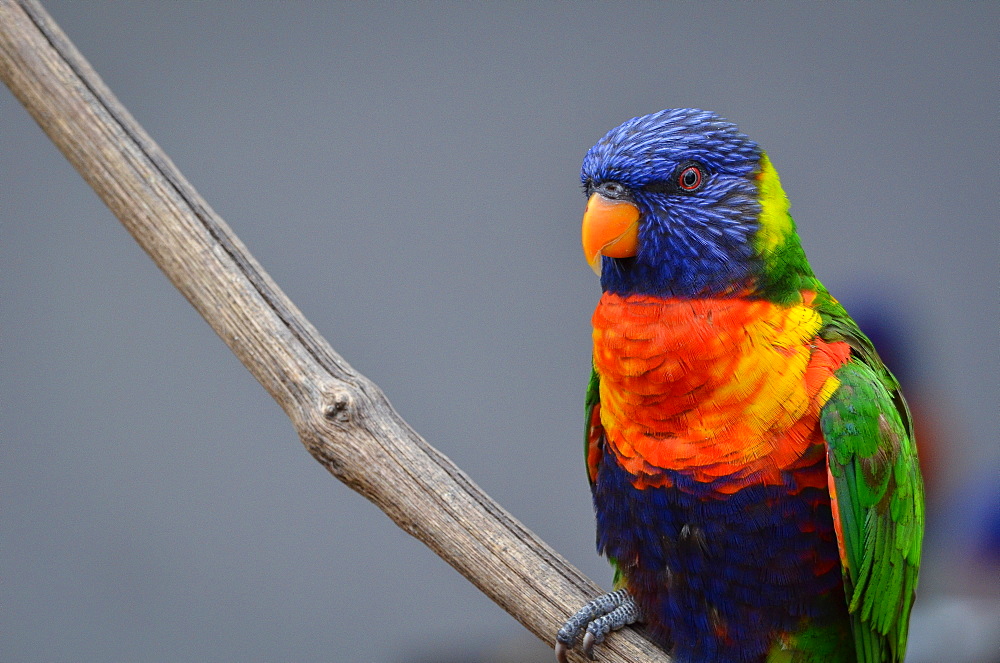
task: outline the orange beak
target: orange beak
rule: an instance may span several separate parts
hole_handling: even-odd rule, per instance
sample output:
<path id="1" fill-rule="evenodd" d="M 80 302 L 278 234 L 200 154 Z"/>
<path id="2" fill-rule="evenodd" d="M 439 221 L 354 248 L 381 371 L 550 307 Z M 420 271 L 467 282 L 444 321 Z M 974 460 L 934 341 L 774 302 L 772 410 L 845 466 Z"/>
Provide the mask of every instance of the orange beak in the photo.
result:
<path id="1" fill-rule="evenodd" d="M 601 255 L 616 258 L 636 256 L 638 248 L 638 224 L 640 213 L 635 205 L 627 201 L 611 200 L 598 193 L 590 195 L 583 218 L 582 229 L 582 243 L 585 257 L 596 274 L 601 275 Z"/>

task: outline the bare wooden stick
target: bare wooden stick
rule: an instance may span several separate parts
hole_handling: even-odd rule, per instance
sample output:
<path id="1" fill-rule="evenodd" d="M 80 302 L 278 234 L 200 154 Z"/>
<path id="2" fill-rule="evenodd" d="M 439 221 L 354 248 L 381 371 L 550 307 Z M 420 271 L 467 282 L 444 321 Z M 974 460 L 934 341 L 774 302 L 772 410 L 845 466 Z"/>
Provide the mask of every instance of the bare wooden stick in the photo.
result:
<path id="1" fill-rule="evenodd" d="M 541 639 L 552 644 L 556 630 L 573 611 L 601 590 L 499 506 L 448 459 L 424 441 L 398 415 L 375 384 L 353 370 L 316 331 L 109 90 L 39 4 L 28 0 L 0 0 L 0 76 L 56 145 L 168 277 L 286 412 L 308 451 L 336 477 L 380 507 L 401 528 L 418 538 Z M 611 635 L 597 654 L 606 661 L 669 661 L 663 653 L 633 629 Z"/>

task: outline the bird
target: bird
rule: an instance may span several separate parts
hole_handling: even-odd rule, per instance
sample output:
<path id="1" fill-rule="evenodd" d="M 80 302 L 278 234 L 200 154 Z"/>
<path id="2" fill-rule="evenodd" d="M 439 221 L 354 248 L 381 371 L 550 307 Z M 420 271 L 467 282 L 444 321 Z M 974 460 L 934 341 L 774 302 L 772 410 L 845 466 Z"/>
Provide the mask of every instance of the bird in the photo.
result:
<path id="1" fill-rule="evenodd" d="M 677 663 L 866 663 L 903 661 L 918 575 L 924 526 L 923 486 L 910 416 L 898 384 L 860 328 L 814 274 L 804 252 L 778 174 L 767 153 L 732 123 L 710 111 L 682 107 L 633 118 L 610 131 L 586 153 L 580 174 L 586 202 L 582 226 L 584 256 L 600 278 L 602 293 L 593 315 L 592 368 L 585 398 L 585 460 L 595 513 L 598 550 L 614 567 L 613 591 L 586 603 L 557 633 L 555 647 L 559 662 L 578 646 L 589 658 L 608 633 L 636 622 Z"/>

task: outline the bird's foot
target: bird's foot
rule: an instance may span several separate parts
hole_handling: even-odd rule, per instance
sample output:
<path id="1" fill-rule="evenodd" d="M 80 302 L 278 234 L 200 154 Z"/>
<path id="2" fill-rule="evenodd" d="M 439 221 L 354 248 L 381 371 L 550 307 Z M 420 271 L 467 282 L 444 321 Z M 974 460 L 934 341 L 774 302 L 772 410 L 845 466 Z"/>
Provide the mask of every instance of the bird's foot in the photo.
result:
<path id="1" fill-rule="evenodd" d="M 559 663 L 566 663 L 569 650 L 573 649 L 583 633 L 583 638 L 581 651 L 593 661 L 593 646 L 602 642 L 608 633 L 640 620 L 641 613 L 633 598 L 626 589 L 620 589 L 599 597 L 587 603 L 558 630 L 555 649 L 556 657 Z"/>

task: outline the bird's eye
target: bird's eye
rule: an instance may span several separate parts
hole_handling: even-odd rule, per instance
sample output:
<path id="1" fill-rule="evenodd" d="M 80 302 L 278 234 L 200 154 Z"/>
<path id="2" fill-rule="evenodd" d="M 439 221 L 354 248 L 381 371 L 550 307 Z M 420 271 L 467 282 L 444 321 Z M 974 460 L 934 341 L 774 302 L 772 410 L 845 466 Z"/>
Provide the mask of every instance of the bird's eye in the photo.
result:
<path id="1" fill-rule="evenodd" d="M 700 190 L 705 184 L 709 175 L 707 170 L 701 163 L 690 161 L 681 163 L 666 179 L 655 179 L 646 183 L 642 187 L 646 192 L 665 195 L 689 194 Z"/>
<path id="2" fill-rule="evenodd" d="M 705 174 L 701 167 L 692 163 L 681 168 L 677 176 L 677 184 L 680 189 L 686 192 L 694 192 L 701 188 L 705 180 Z"/>

